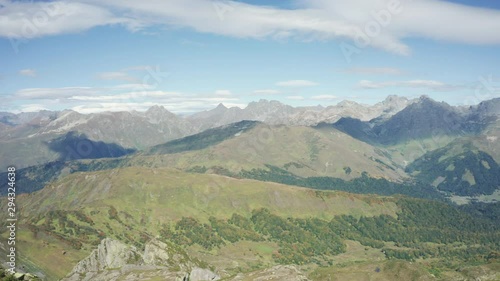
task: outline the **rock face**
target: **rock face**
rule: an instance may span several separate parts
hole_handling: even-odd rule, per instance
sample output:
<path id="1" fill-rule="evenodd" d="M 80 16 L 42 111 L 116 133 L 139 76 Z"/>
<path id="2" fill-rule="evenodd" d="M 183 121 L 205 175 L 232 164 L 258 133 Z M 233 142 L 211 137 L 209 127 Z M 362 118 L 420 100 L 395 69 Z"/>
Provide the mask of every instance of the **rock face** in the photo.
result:
<path id="1" fill-rule="evenodd" d="M 12 275 L 15 280 L 17 280 L 31 281 L 42 280 L 36 276 L 29 273 L 16 273 Z"/>
<path id="2" fill-rule="evenodd" d="M 154 277 L 156 278 L 160 277 L 164 280 L 181 281 L 221 280 L 219 276 L 209 270 L 197 267 L 187 259 L 169 248 L 168 245 L 160 241 L 153 239 L 146 244 L 144 252 L 140 252 L 136 247 L 127 245 L 119 241 L 108 238 L 102 240 L 99 246 L 86 258 L 79 262 L 63 281 L 104 281 L 127 280 L 149 280 Z M 177 270 L 171 270 L 174 266 Z"/>
<path id="3" fill-rule="evenodd" d="M 135 247 L 126 245 L 118 241 L 107 238 L 101 241 L 101 243 L 96 250 L 94 250 L 88 258 L 78 263 L 74 271 L 80 273 L 92 271 L 100 271 L 109 268 L 118 268 L 128 264 L 132 264 L 141 259 L 140 255 Z"/>
<path id="4" fill-rule="evenodd" d="M 142 257 L 135 247 L 126 245 L 116 240 L 105 238 L 101 242 L 97 249 L 96 249 L 86 258 L 78 263 L 74 268 L 70 274 L 70 278 L 67 280 L 94 280 L 90 279 L 95 273 L 111 268 L 120 268 L 128 264 L 135 264 L 137 263 L 142 264 Z M 79 277 L 85 277 L 82 279 Z"/>
<path id="5" fill-rule="evenodd" d="M 195 269 L 194 267 L 189 275 L 188 281 L 199 281 L 216 280 L 220 280 L 220 276 L 219 276 L 215 274 L 209 270 L 196 267 Z"/>
<path id="6" fill-rule="evenodd" d="M 156 240 L 153 240 L 146 244 L 143 259 L 145 264 L 150 265 L 164 265 L 168 262 L 170 257 L 168 253 L 167 245 L 164 243 L 160 241 Z"/>

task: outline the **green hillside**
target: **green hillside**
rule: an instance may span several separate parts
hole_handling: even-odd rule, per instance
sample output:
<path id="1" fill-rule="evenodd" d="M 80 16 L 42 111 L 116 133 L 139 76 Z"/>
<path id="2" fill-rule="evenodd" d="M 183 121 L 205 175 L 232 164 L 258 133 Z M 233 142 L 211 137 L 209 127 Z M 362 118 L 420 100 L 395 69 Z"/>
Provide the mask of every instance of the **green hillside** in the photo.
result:
<path id="1" fill-rule="evenodd" d="M 500 187 L 500 167 L 496 161 L 487 153 L 478 149 L 467 143 L 463 144 L 455 142 L 443 148 L 427 153 L 407 167 L 407 171 L 414 174 L 417 179 L 435 186 L 440 190 L 463 196 L 472 196 L 484 194 L 491 194 Z"/>
<path id="2" fill-rule="evenodd" d="M 399 259 L 404 262 L 417 261 L 424 270 L 431 270 L 433 266 L 444 272 L 463 264 L 479 265 L 491 263 L 495 252 L 499 252 L 500 225 L 486 217 L 475 217 L 446 203 L 403 197 L 385 197 L 370 195 L 357 195 L 341 192 L 319 191 L 273 183 L 211 175 L 186 173 L 173 169 L 128 167 L 94 172 L 74 173 L 50 184 L 40 191 L 18 196 L 19 215 L 18 248 L 25 264 L 33 264 L 52 278 L 61 277 L 68 273 L 77 262 L 90 253 L 104 237 L 114 238 L 139 248 L 155 236 L 165 242 L 177 245 L 191 257 L 225 272 L 227 277 L 264 269 L 279 264 L 294 264 L 307 267 L 315 265 L 305 272 L 311 274 L 316 267 L 337 269 L 338 255 L 350 255 L 354 261 L 376 264 L 383 260 Z M 0 205 L 4 209 L 5 200 Z M 240 261 L 235 264 L 229 260 Z"/>
<path id="3" fill-rule="evenodd" d="M 82 171 L 93 171 L 131 166 L 146 167 L 169 167 L 189 171 L 199 171 L 199 167 L 205 167 L 203 172 L 220 174 L 235 175 L 256 169 L 268 169 L 269 165 L 280 168 L 297 177 L 329 177 L 347 180 L 359 178 L 366 173 L 373 178 L 399 182 L 406 181 L 408 177 L 402 166 L 394 162 L 389 152 L 357 140 L 335 129 L 325 128 L 270 126 L 254 122 L 243 121 L 238 123 L 215 129 L 157 146 L 146 152 L 139 152 L 125 157 L 88 160 L 77 160 L 66 162 L 59 161 L 23 169 L 19 169 L 20 192 L 30 192 L 41 189 L 44 185 L 62 175 Z M 7 177 L 0 177 L 1 182 Z"/>
<path id="4" fill-rule="evenodd" d="M 263 124 L 258 124 L 254 127 L 240 133 L 231 132 L 230 137 L 214 144 L 213 139 L 221 140 L 220 130 L 210 130 L 200 134 L 168 143 L 157 148 L 153 148 L 150 152 L 136 155 L 131 161 L 131 165 L 158 167 L 174 167 L 186 170 L 197 166 L 214 167 L 221 167 L 233 173 L 256 168 L 266 168 L 266 164 L 283 168 L 298 176 L 306 177 L 315 176 L 329 176 L 348 180 L 359 177 L 365 172 L 376 178 L 384 178 L 392 180 L 401 180 L 408 178 L 402 167 L 391 160 L 387 152 L 355 139 L 333 128 L 320 128 L 277 126 L 271 126 Z M 187 147 L 198 147 L 195 149 L 184 149 Z M 226 135 L 227 131 L 223 130 L 222 136 Z"/>
<path id="5" fill-rule="evenodd" d="M 223 141 L 234 137 L 251 129 L 256 126 L 260 122 L 252 121 L 241 121 L 239 122 L 216 128 L 207 130 L 200 133 L 167 142 L 167 143 L 158 145 L 151 148 L 146 151 L 147 154 L 169 154 L 202 149 L 219 143 Z"/>

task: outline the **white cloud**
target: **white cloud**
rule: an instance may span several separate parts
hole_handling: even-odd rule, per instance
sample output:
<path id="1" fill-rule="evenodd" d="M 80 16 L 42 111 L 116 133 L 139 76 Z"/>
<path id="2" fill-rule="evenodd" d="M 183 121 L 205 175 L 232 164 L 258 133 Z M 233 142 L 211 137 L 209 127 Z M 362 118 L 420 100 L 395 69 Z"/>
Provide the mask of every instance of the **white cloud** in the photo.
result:
<path id="1" fill-rule="evenodd" d="M 398 81 L 376 82 L 365 80 L 361 80 L 358 84 L 359 87 L 363 89 L 378 89 L 392 87 L 396 87 L 419 88 L 425 88 L 430 89 L 436 91 L 449 91 L 466 88 L 466 86 L 454 85 L 432 80 L 420 80 Z"/>
<path id="2" fill-rule="evenodd" d="M 14 97 L 22 99 L 27 99 L 31 100 L 36 99 L 46 99 L 51 100 L 49 99 L 68 98 L 77 95 L 93 95 L 99 93 L 101 90 L 97 88 L 87 87 L 64 87 L 62 88 L 29 88 L 20 90 L 15 93 Z"/>
<path id="3" fill-rule="evenodd" d="M 216 96 L 221 97 L 225 97 L 230 96 L 232 95 L 231 91 L 227 90 L 216 90 L 215 93 Z"/>
<path id="4" fill-rule="evenodd" d="M 175 92 L 153 91 L 144 91 L 140 92 L 132 92 L 121 94 L 110 95 L 88 96 L 78 95 L 67 98 L 71 100 L 88 101 L 106 101 L 127 100 L 142 99 L 146 98 L 163 99 L 169 99 L 182 96 L 182 94 Z"/>
<path id="5" fill-rule="evenodd" d="M 162 1 L 158 0 L 143 1 L 129 0 L 66 0 L 43 2 L 3 0 L 0 10 L 0 36 L 10 38 L 31 38 L 83 31 L 94 27 L 108 25 L 121 25 L 132 31 L 137 31 L 151 26 L 184 27 L 203 33 L 209 33 L 240 38 L 273 38 L 279 40 L 290 38 L 301 40 L 320 40 L 343 39 L 354 42 L 366 33 L 366 27 L 378 23 L 374 12 L 387 11 L 391 4 L 400 1 L 400 10 L 389 15 L 390 19 L 385 22 L 379 20 L 380 33 L 369 38 L 369 46 L 400 54 L 408 54 L 411 50 L 402 40 L 413 37 L 471 44 L 500 44 L 500 11 L 435 0 L 410 1 L 402 0 L 360 0 L 342 1 L 320 0 L 297 0 L 298 5 L 297 9 L 282 9 L 275 7 L 253 5 L 235 1 L 179 0 Z"/>
<path id="6" fill-rule="evenodd" d="M 133 83 L 137 83 L 141 81 L 137 78 L 133 77 L 127 73 L 125 72 L 104 72 L 98 74 L 97 77 L 102 80 L 111 80 L 124 81 Z"/>
<path id="7" fill-rule="evenodd" d="M 69 98 L 75 96 L 86 96 L 109 95 L 114 95 L 119 92 L 128 91 L 139 93 L 151 92 L 153 87 L 151 85 L 143 84 L 124 84 L 120 85 L 117 85 L 113 87 L 72 87 L 50 88 L 31 88 L 21 89 L 12 96 L 17 99 L 27 99 L 31 100 L 36 99 L 47 99 L 47 100 L 63 98 Z"/>
<path id="8" fill-rule="evenodd" d="M 161 100 L 135 101 L 124 101 L 120 102 L 112 101 L 91 102 L 83 104 L 74 105 L 71 109 L 84 114 L 109 111 L 129 111 L 133 110 L 140 111 L 144 111 L 152 106 L 157 105 L 163 106 L 168 110 L 174 113 L 192 113 L 201 111 L 211 109 L 220 103 L 224 104 L 227 107 L 238 107 L 243 108 L 247 106 L 245 104 L 234 102 L 226 99 L 206 98 L 187 98 L 183 99 Z"/>
<path id="9" fill-rule="evenodd" d="M 154 66 L 144 65 L 136 65 L 138 66 L 133 66 L 122 69 L 122 71 L 126 72 L 127 71 L 143 71 L 154 70 L 155 68 Z"/>
<path id="10" fill-rule="evenodd" d="M 114 86 L 108 89 L 115 90 L 131 90 L 136 91 L 151 90 L 156 88 L 156 86 L 144 83 L 133 83 L 129 84 L 122 84 Z"/>
<path id="11" fill-rule="evenodd" d="M 382 67 L 378 68 L 374 67 L 355 67 L 347 69 L 344 72 L 355 74 L 372 75 L 399 75 L 404 73 L 405 72 L 400 69 L 396 68 L 386 68 Z"/>
<path id="12" fill-rule="evenodd" d="M 333 95 L 319 95 L 315 96 L 312 96 L 311 99 L 316 100 L 333 100 L 338 99 L 338 97 Z"/>
<path id="13" fill-rule="evenodd" d="M 290 100 L 302 100 L 306 99 L 302 96 L 297 96 L 298 95 L 294 96 L 287 96 L 286 98 Z"/>
<path id="14" fill-rule="evenodd" d="M 319 84 L 317 83 L 306 80 L 288 80 L 290 81 L 285 81 L 277 82 L 276 84 L 277 86 L 286 87 L 302 87 L 315 86 Z"/>
<path id="15" fill-rule="evenodd" d="M 38 112 L 42 110 L 48 110 L 44 105 L 38 104 L 24 104 L 26 105 L 22 105 L 20 112 Z"/>
<path id="16" fill-rule="evenodd" d="M 135 66 L 127 67 L 117 71 L 105 72 L 99 73 L 96 75 L 98 79 L 104 80 L 117 81 L 123 81 L 132 83 L 137 84 L 145 84 L 152 79 L 157 81 L 153 82 L 159 83 L 162 79 L 167 77 L 170 74 L 167 72 L 162 72 L 159 65 L 155 67 L 146 65 L 139 65 Z"/>
<path id="17" fill-rule="evenodd" d="M 253 93 L 257 95 L 273 95 L 280 94 L 281 92 L 277 90 L 271 89 L 263 89 L 261 90 L 255 90 Z"/>
<path id="18" fill-rule="evenodd" d="M 37 72 L 33 69 L 22 69 L 24 70 L 20 70 L 19 73 L 21 75 L 31 77 L 35 77 L 37 76 Z"/>
<path id="19" fill-rule="evenodd" d="M 151 102 L 124 102 L 120 103 L 114 102 L 104 102 L 100 103 L 90 103 L 77 105 L 72 107 L 71 109 L 80 113 L 86 114 L 93 113 L 109 111 L 132 111 L 130 110 L 144 111 L 153 106 L 158 104 Z"/>
<path id="20" fill-rule="evenodd" d="M 5 97 L 7 100 L 11 99 L 16 100 L 16 102 L 29 104 L 28 110 L 37 111 L 37 108 L 44 109 L 50 108 L 52 109 L 61 107 L 70 108 L 82 113 L 86 113 L 108 111 L 124 111 L 135 110 L 142 111 L 156 104 L 163 105 L 169 110 L 175 113 L 185 113 L 210 109 L 220 103 L 230 106 L 245 107 L 238 98 L 232 96 L 228 90 L 219 90 L 211 94 L 191 94 L 185 93 L 164 91 L 156 89 L 152 86 L 139 84 L 124 84 L 111 87 L 75 87 L 53 88 L 30 88 L 20 90 L 13 95 Z M 24 110 L 23 107 L 11 110 Z M 37 104 L 32 104 L 35 99 Z"/>
<path id="21" fill-rule="evenodd" d="M 112 12 L 105 8 L 76 1 L 53 1 L 49 2 L 17 1 L 8 0 L 3 2 L 3 7 L 0 8 L 0 36 L 17 39 L 28 39 L 50 35 L 79 32 L 98 26 L 117 24 L 132 24 L 131 20 L 114 16 Z"/>

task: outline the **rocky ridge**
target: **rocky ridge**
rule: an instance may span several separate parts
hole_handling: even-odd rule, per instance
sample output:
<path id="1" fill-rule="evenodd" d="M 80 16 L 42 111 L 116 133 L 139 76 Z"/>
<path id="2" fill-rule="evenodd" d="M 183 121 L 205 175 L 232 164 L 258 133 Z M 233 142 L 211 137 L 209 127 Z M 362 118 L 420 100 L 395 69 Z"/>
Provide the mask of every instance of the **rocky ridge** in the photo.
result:
<path id="1" fill-rule="evenodd" d="M 97 248 L 86 258 L 80 261 L 67 276 L 60 281 L 82 281 L 149 280 L 152 278 L 162 278 L 162 280 L 183 281 L 213 281 L 220 280 L 222 277 L 208 269 L 200 267 L 183 255 L 171 250 L 168 245 L 160 241 L 153 239 L 146 244 L 144 251 L 140 251 L 134 246 L 127 245 L 117 240 L 109 238 L 104 238 Z M 231 277 L 226 276 L 227 280 L 237 281 L 254 280 L 258 281 L 271 280 L 304 281 L 310 280 L 295 266 L 291 265 L 278 265 L 270 268 L 249 273 L 241 273 L 235 276 Z"/>
<path id="2" fill-rule="evenodd" d="M 104 238 L 100 244 L 89 256 L 78 263 L 63 281 L 103 281 L 126 280 L 148 280 L 153 276 L 166 278 L 163 280 L 187 280 L 191 281 L 212 280 L 220 280 L 218 275 L 207 269 L 200 268 L 194 262 L 187 260 L 183 254 L 176 253 L 170 249 L 168 245 L 155 239 L 148 242 L 145 246 L 144 251 L 140 251 L 134 246 L 127 245 L 117 240 L 109 238 Z"/>

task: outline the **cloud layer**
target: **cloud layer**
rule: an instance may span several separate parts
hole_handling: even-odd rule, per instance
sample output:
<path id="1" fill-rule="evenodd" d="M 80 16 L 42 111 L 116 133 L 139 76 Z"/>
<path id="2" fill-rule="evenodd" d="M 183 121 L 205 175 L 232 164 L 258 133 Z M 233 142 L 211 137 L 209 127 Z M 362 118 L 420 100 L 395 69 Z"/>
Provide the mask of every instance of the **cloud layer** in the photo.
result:
<path id="1" fill-rule="evenodd" d="M 276 84 L 277 86 L 286 87 L 304 87 L 315 86 L 319 84 L 317 83 L 312 81 L 306 80 L 288 80 L 290 81 L 285 81 L 277 82 Z"/>
<path id="2" fill-rule="evenodd" d="M 403 0 L 360 0 L 342 1 L 320 0 L 297 0 L 297 9 L 282 9 L 274 7 L 252 5 L 234 1 L 208 0 L 150 0 L 146 1 L 126 0 L 92 0 L 82 1 L 74 0 L 41 2 L 0 0 L 0 36 L 17 40 L 84 31 L 99 26 L 120 25 L 132 31 L 138 31 L 151 26 L 159 26 L 187 28 L 201 32 L 240 38 L 290 38 L 300 40 L 344 40 L 359 47 L 369 46 L 404 55 L 410 53 L 410 47 L 403 42 L 405 38 L 423 38 L 471 44 L 500 44 L 500 11 L 491 9 L 473 7 L 437 0 L 423 0 L 419 1 Z"/>
<path id="3" fill-rule="evenodd" d="M 449 91 L 467 88 L 466 86 L 460 85 L 453 85 L 438 81 L 430 80 L 419 80 L 397 81 L 374 82 L 367 80 L 361 80 L 358 84 L 359 87 L 363 89 L 377 89 L 393 87 L 419 88 L 425 88 L 430 89 L 436 91 Z"/>
<path id="4" fill-rule="evenodd" d="M 23 76 L 34 77 L 38 76 L 37 75 L 37 72 L 33 69 L 23 69 L 19 71 L 19 74 Z"/>
<path id="5" fill-rule="evenodd" d="M 19 90 L 8 98 L 18 101 L 24 101 L 28 104 L 23 105 L 21 111 L 33 111 L 50 108 L 56 105 L 65 104 L 64 108 L 69 108 L 84 113 L 107 111 L 123 111 L 136 110 L 143 111 L 154 105 L 163 105 L 175 113 L 184 113 L 200 111 L 211 108 L 220 103 L 230 107 L 234 106 L 243 107 L 247 105 L 240 103 L 239 99 L 232 96 L 231 92 L 227 90 L 218 90 L 213 93 L 199 94 L 192 94 L 157 90 L 154 86 L 146 84 L 123 84 L 110 87 L 73 87 L 51 88 L 31 88 Z"/>
<path id="6" fill-rule="evenodd" d="M 366 67 L 355 67 L 344 70 L 345 73 L 353 74 L 370 75 L 399 75 L 404 73 L 405 72 L 400 69 L 396 68 L 380 67 L 379 68 L 375 67 L 370 67 L 372 68 Z"/>

